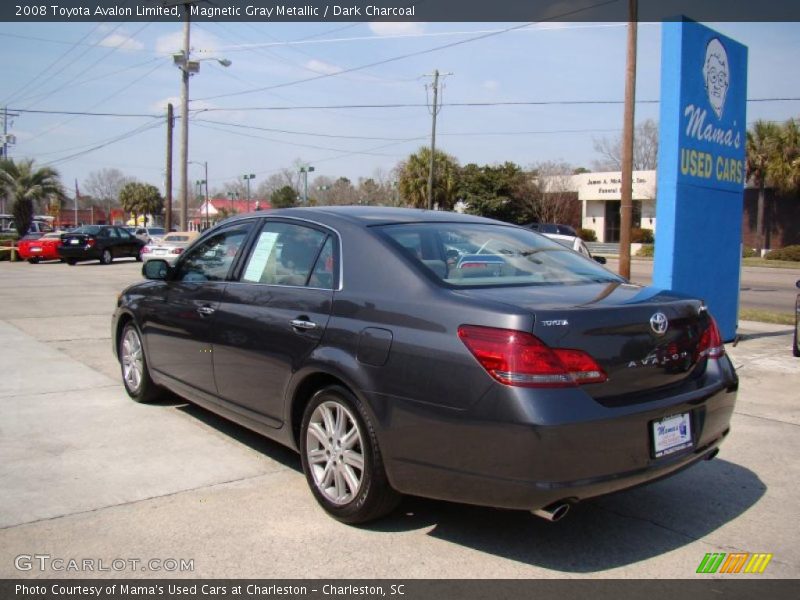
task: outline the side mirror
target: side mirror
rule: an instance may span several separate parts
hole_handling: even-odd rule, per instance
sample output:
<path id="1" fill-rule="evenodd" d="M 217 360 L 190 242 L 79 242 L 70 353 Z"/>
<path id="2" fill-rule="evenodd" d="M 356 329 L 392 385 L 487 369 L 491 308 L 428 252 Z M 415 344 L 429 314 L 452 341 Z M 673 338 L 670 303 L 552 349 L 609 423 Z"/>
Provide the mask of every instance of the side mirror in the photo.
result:
<path id="1" fill-rule="evenodd" d="M 602 256 L 593 256 L 592 258 L 598 263 L 603 265 L 607 264 L 607 260 L 606 257 Z"/>
<path id="2" fill-rule="evenodd" d="M 170 271 L 170 266 L 166 261 L 159 259 L 155 259 L 145 262 L 142 269 L 142 273 L 145 278 L 151 280 L 166 280 Z"/>

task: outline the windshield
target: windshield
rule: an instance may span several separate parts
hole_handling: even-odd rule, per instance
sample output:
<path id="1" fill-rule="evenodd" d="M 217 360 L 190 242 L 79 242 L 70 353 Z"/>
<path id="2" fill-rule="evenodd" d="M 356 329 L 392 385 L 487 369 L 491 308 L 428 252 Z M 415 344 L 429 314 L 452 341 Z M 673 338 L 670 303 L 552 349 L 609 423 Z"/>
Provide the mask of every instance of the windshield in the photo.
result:
<path id="1" fill-rule="evenodd" d="M 98 234 L 102 227 L 93 225 L 88 226 L 82 226 L 72 230 L 70 233 L 81 234 L 87 234 L 94 235 Z"/>
<path id="2" fill-rule="evenodd" d="M 601 282 L 623 282 L 621 278 L 601 267 L 593 261 L 543 236 L 521 228 L 499 225 L 452 223 L 426 223 L 420 224 L 385 225 L 379 228 L 400 250 L 445 283 L 452 286 L 489 287 L 508 285 L 559 285 Z"/>

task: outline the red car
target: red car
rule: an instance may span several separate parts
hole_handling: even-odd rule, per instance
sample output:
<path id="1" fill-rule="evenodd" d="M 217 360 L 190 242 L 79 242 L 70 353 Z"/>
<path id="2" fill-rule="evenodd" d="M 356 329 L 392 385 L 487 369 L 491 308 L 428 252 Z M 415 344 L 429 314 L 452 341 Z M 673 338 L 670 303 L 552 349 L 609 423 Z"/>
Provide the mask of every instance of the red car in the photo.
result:
<path id="1" fill-rule="evenodd" d="M 54 232 L 42 234 L 31 234 L 27 235 L 17 243 L 18 252 L 21 259 L 26 260 L 32 264 L 38 263 L 41 260 L 61 260 L 57 250 L 61 243 L 60 233 Z"/>

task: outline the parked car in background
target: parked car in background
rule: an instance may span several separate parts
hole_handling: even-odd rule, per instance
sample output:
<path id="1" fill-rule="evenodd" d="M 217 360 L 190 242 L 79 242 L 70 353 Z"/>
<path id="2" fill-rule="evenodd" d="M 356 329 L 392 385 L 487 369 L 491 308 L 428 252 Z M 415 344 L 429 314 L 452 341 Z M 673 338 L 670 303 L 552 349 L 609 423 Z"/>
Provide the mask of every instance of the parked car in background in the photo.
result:
<path id="1" fill-rule="evenodd" d="M 41 235 L 52 232 L 54 231 L 53 227 L 48 220 L 40 219 L 33 219 L 26 235 L 35 234 Z M 1 233 L 16 233 L 15 222 L 13 218 L 6 220 Z"/>
<path id="2" fill-rule="evenodd" d="M 142 250 L 142 258 L 145 262 L 155 258 L 163 259 L 170 264 L 174 264 L 178 257 L 193 241 L 199 237 L 199 232 L 193 231 L 185 232 L 172 232 L 165 234 L 163 238 L 158 242 L 154 241 L 147 244 Z"/>
<path id="3" fill-rule="evenodd" d="M 58 253 L 58 249 L 62 243 L 61 238 L 62 232 L 51 232 L 42 234 L 35 233 L 26 235 L 17 244 L 17 250 L 21 259 L 26 260 L 31 264 L 35 264 L 43 260 L 60 260 L 61 258 Z"/>
<path id="4" fill-rule="evenodd" d="M 166 234 L 166 230 L 161 227 L 138 227 L 129 229 L 135 236 L 146 244 L 159 241 Z"/>
<path id="5" fill-rule="evenodd" d="M 795 314 L 795 327 L 793 343 L 793 355 L 796 357 L 800 357 L 800 293 L 796 297 Z M 800 288 L 800 279 L 796 283 L 796 287 Z"/>
<path id="6" fill-rule="evenodd" d="M 543 233 L 543 235 L 589 258 L 591 258 L 600 264 L 606 264 L 606 258 L 602 256 L 593 256 L 582 239 L 576 236 L 551 233 Z"/>
<path id="7" fill-rule="evenodd" d="M 529 510 L 548 520 L 561 519 L 573 502 L 655 481 L 714 455 L 729 432 L 739 382 L 715 323 L 702 301 L 664 290 L 633 285 L 581 255 L 529 230 L 479 217 L 444 212 L 353 206 L 285 209 L 233 217 L 206 231 L 172 266 L 157 258 L 144 264 L 145 280 L 122 291 L 112 322 L 111 338 L 127 393 L 140 403 L 156 399 L 163 387 L 300 452 L 305 477 L 316 500 L 332 516 L 346 523 L 366 522 L 391 512 L 402 493 L 480 505 Z"/>
<path id="8" fill-rule="evenodd" d="M 524 227 L 543 234 L 557 234 L 570 236 L 574 237 L 578 236 L 577 232 L 572 226 L 564 224 L 544 223 L 531 223 L 524 225 Z"/>
<path id="9" fill-rule="evenodd" d="M 85 225 L 61 235 L 61 245 L 58 249 L 58 253 L 69 265 L 73 265 L 81 261 L 98 260 L 103 264 L 110 264 L 115 258 L 128 257 L 134 257 L 138 260 L 142 260 L 141 251 L 145 243 L 126 230 L 124 227 L 104 225 Z"/>

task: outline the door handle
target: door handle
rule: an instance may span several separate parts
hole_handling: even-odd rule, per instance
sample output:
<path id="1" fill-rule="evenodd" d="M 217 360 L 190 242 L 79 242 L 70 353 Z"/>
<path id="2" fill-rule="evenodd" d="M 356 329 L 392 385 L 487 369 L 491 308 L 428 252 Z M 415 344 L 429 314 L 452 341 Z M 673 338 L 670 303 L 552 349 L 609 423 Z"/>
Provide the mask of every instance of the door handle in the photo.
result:
<path id="1" fill-rule="evenodd" d="M 197 312 L 202 316 L 210 316 L 214 314 L 215 310 L 213 307 L 209 306 L 202 306 L 198 308 L 197 307 Z"/>
<path id="2" fill-rule="evenodd" d="M 318 327 L 317 323 L 310 321 L 306 319 L 296 319 L 289 321 L 293 328 L 301 330 L 312 330 Z"/>

